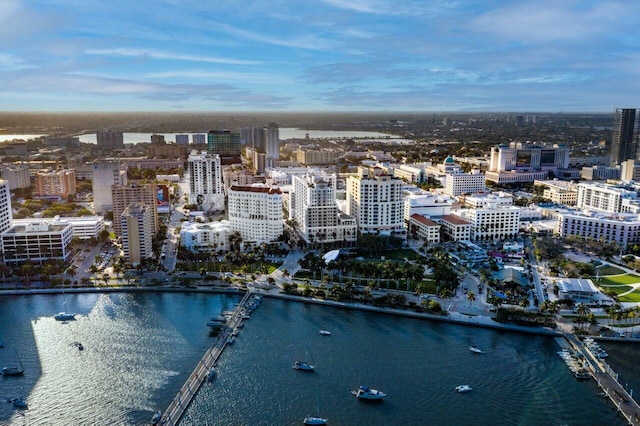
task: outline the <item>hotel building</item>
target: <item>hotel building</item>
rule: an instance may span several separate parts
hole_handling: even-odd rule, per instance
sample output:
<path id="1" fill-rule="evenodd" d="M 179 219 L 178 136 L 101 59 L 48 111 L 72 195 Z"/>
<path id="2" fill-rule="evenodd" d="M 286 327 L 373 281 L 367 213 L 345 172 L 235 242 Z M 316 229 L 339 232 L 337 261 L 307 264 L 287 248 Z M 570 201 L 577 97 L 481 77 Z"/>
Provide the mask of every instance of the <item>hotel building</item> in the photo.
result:
<path id="1" fill-rule="evenodd" d="M 282 191 L 278 188 L 259 184 L 250 186 L 232 186 L 228 192 L 228 216 L 232 229 L 239 232 L 244 243 L 248 245 L 258 245 L 275 241 L 283 235 L 283 210 Z"/>

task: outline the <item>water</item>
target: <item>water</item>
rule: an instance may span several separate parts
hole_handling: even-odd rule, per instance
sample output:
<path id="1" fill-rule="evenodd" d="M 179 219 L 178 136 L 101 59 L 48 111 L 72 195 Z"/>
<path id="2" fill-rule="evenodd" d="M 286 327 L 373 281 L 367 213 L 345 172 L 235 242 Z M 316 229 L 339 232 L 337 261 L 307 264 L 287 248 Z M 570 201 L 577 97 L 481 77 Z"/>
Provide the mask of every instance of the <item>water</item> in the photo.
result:
<path id="1" fill-rule="evenodd" d="M 595 382 L 577 382 L 557 355 L 558 348 L 554 339 L 283 301 L 265 298 L 234 342 L 222 355 L 214 383 L 205 383 L 187 411 L 181 425 L 299 425 L 307 414 L 326 416 L 332 425 L 389 425 L 508 424 L 531 425 L 622 425 L 626 423 L 596 393 Z M 212 340 L 205 325 L 208 318 L 232 307 L 239 299 L 234 296 L 199 294 L 67 294 L 67 310 L 79 314 L 78 320 L 63 324 L 51 318 L 64 308 L 62 296 L 0 297 L 0 339 L 6 343 L 0 354 L 2 366 L 14 359 L 13 345 L 25 365 L 24 378 L 0 378 L 0 399 L 24 394 L 30 403 L 24 419 L 11 404 L 0 404 L 0 424 L 75 425 L 112 424 L 148 424 L 154 411 L 167 406 Z M 382 404 L 359 403 L 349 392 L 362 383 L 389 393 Z M 290 367 L 296 359 L 306 359 L 308 353 L 317 370 L 313 373 L 298 372 Z M 453 388 L 460 384 L 471 384 L 473 392 L 458 395 Z M 472 343 L 487 353 L 476 356 L 467 350 Z M 69 343 L 80 340 L 86 348 L 82 353 Z M 329 338 L 318 334 L 321 327 L 333 331 Z"/>
<path id="2" fill-rule="evenodd" d="M 0 142 L 12 141 L 13 139 L 28 141 L 26 140 L 36 139 L 45 135 L 35 134 L 1 134 L 0 137 Z"/>

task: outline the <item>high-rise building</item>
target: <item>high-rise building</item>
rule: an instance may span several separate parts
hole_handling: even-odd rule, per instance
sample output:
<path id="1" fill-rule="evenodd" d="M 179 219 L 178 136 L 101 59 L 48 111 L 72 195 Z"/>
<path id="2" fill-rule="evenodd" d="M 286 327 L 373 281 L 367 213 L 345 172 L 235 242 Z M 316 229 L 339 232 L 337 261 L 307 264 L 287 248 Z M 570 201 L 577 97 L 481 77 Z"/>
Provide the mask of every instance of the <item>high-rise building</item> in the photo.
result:
<path id="1" fill-rule="evenodd" d="M 74 170 L 57 170 L 53 171 L 47 170 L 36 172 L 35 179 L 35 187 L 34 194 L 40 196 L 59 196 L 65 198 L 76 193 L 76 183 Z"/>
<path id="2" fill-rule="evenodd" d="M 162 144 L 166 143 L 165 140 L 165 136 L 161 134 L 152 134 L 151 137 L 151 143 L 154 144 Z"/>
<path id="3" fill-rule="evenodd" d="M 124 141 L 123 132 L 113 131 L 103 131 L 97 132 L 97 136 L 96 138 L 97 142 L 97 146 L 101 148 L 124 148 Z"/>
<path id="4" fill-rule="evenodd" d="M 278 124 L 274 123 L 269 123 L 266 129 L 266 162 L 265 166 L 268 168 L 273 168 L 277 166 L 279 161 L 279 156 L 280 144 Z"/>
<path id="5" fill-rule="evenodd" d="M 192 144 L 196 145 L 199 144 L 203 144 L 207 143 L 207 138 L 205 134 L 193 134 L 192 137 Z"/>
<path id="6" fill-rule="evenodd" d="M 301 237 L 308 243 L 330 243 L 341 242 L 354 243 L 357 239 L 357 227 L 355 218 L 339 211 L 336 199 L 336 178 L 335 174 L 327 175 L 315 175 L 310 173 L 302 176 L 292 176 L 293 190 L 290 195 L 290 213 L 295 219 L 298 225 L 298 231 Z"/>
<path id="7" fill-rule="evenodd" d="M 12 212 L 10 191 L 9 184 L 6 180 L 0 179 L 0 233 L 4 232 L 11 227 L 12 223 Z"/>
<path id="8" fill-rule="evenodd" d="M 118 186 L 114 185 L 111 187 L 113 203 L 113 221 L 114 231 L 117 236 L 122 236 L 123 232 L 120 219 L 124 211 L 128 208 L 131 203 L 142 203 L 146 205 L 150 215 L 151 231 L 153 236 L 157 233 L 159 228 L 157 208 L 157 186 L 154 184 L 141 184 L 133 183 L 126 186 Z"/>
<path id="9" fill-rule="evenodd" d="M 403 213 L 402 180 L 387 174 L 380 168 L 371 168 L 359 167 L 357 175 L 352 175 L 347 178 L 346 213 L 356 218 L 359 231 L 363 233 L 377 233 L 384 235 L 405 236 L 405 231 Z"/>
<path id="10" fill-rule="evenodd" d="M 122 236 L 123 249 L 125 259 L 130 263 L 134 265 L 139 264 L 143 259 L 152 257 L 153 253 L 152 248 L 153 225 L 152 210 L 149 206 L 143 203 L 131 203 L 124 211 L 119 219 Z"/>
<path id="11" fill-rule="evenodd" d="M 251 145 L 256 151 L 261 152 L 265 152 L 266 148 L 265 133 L 265 127 L 253 127 L 252 131 L 251 140 L 252 141 Z"/>
<path id="12" fill-rule="evenodd" d="M 2 168 L 1 173 L 2 179 L 8 181 L 9 189 L 28 188 L 31 184 L 29 171 L 29 167 L 26 165 L 17 165 L 13 166 L 6 166 Z"/>
<path id="13" fill-rule="evenodd" d="M 228 192 L 228 214 L 232 229 L 239 232 L 244 243 L 251 245 L 258 245 L 275 241 L 282 236 L 284 224 L 282 210 L 282 191 L 277 187 L 271 187 L 261 184 L 249 186 L 232 186 Z"/>
<path id="14" fill-rule="evenodd" d="M 176 134 L 175 137 L 175 141 L 177 145 L 188 145 L 189 143 L 189 135 L 187 134 Z"/>
<path id="15" fill-rule="evenodd" d="M 638 131 L 640 127 L 639 123 L 640 117 L 636 109 L 622 109 L 616 108 L 614 115 L 614 124 L 610 156 L 611 165 L 615 165 L 620 164 L 626 160 L 631 159 L 637 159 L 638 141 Z"/>
<path id="16" fill-rule="evenodd" d="M 190 181 L 189 203 L 198 205 L 200 210 L 207 211 L 224 210 L 224 189 L 222 180 L 221 163 L 220 155 L 204 151 L 200 153 L 196 151 L 192 151 L 188 158 L 188 162 Z"/>
<path id="17" fill-rule="evenodd" d="M 222 164 L 228 164 L 239 163 L 241 155 L 240 133 L 226 130 L 210 130 L 207 135 L 208 152 L 212 154 L 218 154 Z"/>
<path id="18" fill-rule="evenodd" d="M 121 186 L 127 185 L 127 166 L 118 161 L 104 160 L 93 163 L 92 189 L 93 193 L 94 211 L 97 213 L 105 213 L 113 208 L 113 201 L 111 189 L 112 185 Z"/>

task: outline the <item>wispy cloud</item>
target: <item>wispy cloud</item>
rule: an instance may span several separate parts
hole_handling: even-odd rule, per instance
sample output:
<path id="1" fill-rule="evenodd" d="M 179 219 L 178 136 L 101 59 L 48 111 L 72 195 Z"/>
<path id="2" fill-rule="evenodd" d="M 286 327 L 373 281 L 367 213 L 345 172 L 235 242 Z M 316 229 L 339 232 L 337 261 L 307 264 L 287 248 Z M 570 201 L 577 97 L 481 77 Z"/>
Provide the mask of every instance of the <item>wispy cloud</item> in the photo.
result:
<path id="1" fill-rule="evenodd" d="M 245 65 L 257 65 L 262 62 L 254 60 L 244 60 L 229 58 L 223 58 L 212 56 L 194 55 L 182 54 L 170 52 L 165 52 L 151 49 L 129 48 L 115 48 L 111 49 L 89 49 L 84 52 L 91 55 L 119 56 L 146 58 L 162 60 L 169 60 L 214 63 L 224 64 Z"/>
<path id="2" fill-rule="evenodd" d="M 509 3 L 506 6 L 487 11 L 471 21 L 472 28 L 479 31 L 492 34 L 504 41 L 530 42 L 579 41 L 606 34 L 612 29 L 611 25 L 624 18 L 624 14 L 637 14 L 638 7 L 629 4 L 631 11 L 615 2 L 585 4 L 573 1 L 563 2 L 545 0 L 541 1 Z"/>
<path id="3" fill-rule="evenodd" d="M 226 24 L 214 23 L 218 29 L 226 33 L 240 38 L 258 42 L 260 43 L 280 46 L 292 48 L 299 48 L 311 50 L 324 50 L 332 48 L 333 44 L 329 41 L 321 37 L 301 31 L 301 35 L 292 35 L 289 37 L 276 37 L 258 33 L 234 27 Z"/>
<path id="4" fill-rule="evenodd" d="M 173 70 L 147 74 L 144 78 L 159 79 L 189 79 L 212 80 L 221 80 L 237 82 L 266 84 L 290 83 L 289 80 L 281 76 L 263 73 L 224 72 L 219 72 L 203 70 Z"/>

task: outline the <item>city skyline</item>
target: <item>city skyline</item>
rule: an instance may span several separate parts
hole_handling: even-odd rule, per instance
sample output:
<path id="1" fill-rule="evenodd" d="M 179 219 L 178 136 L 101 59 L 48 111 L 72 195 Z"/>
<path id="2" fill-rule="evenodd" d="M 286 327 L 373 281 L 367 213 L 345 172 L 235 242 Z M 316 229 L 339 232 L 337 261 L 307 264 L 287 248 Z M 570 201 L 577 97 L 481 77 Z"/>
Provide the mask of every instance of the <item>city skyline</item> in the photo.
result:
<path id="1" fill-rule="evenodd" d="M 522 2 L 496 1 L 489 4 L 471 2 L 364 0 L 314 0 L 300 4 L 284 1 L 221 1 L 211 5 L 191 1 L 137 2 L 62 2 L 5 0 L 0 5 L 0 111 L 447 111 L 608 112 L 616 108 L 634 108 L 640 91 L 635 73 L 640 68 L 639 41 L 633 18 L 640 12 L 640 4 L 625 2 Z"/>

